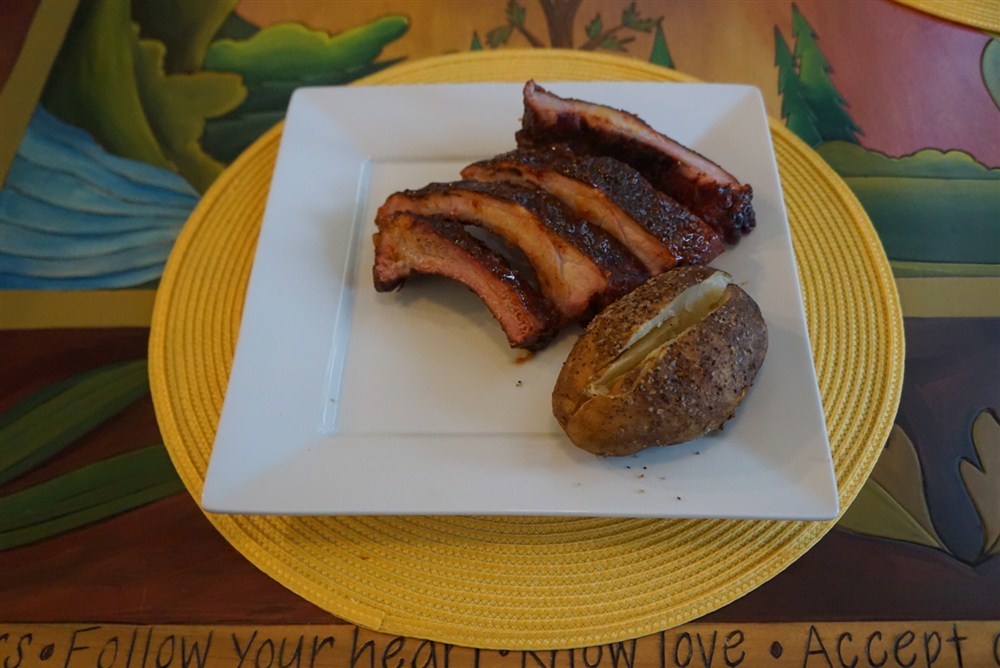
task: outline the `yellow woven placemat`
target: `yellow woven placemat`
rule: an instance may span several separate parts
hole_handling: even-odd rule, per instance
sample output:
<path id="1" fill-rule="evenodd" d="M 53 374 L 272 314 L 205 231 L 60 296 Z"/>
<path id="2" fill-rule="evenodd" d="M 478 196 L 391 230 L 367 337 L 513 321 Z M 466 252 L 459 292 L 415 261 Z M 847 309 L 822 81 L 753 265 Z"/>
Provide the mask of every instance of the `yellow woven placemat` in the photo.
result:
<path id="1" fill-rule="evenodd" d="M 380 631 L 487 648 L 530 649 L 585 646 L 649 634 L 704 615 L 754 589 L 796 560 L 833 526 L 827 522 L 515 517 L 339 517 L 229 516 L 207 515 L 224 537 L 256 566 L 294 592 L 342 618 Z M 898 406 L 903 364 L 903 334 L 900 308 L 886 258 L 867 217 L 850 191 L 816 154 L 778 123 L 771 123 L 802 281 L 812 342 L 843 508 L 852 501 L 875 463 Z M 230 369 L 248 275 L 280 137 L 280 126 L 263 136 L 218 179 L 186 224 L 165 269 L 154 312 L 150 342 L 150 378 L 157 416 L 169 453 L 192 497 L 199 499 Z M 504 80 L 689 80 L 671 70 L 619 57 L 546 50 L 474 53 L 417 61 L 381 72 L 367 83 Z"/>
<path id="2" fill-rule="evenodd" d="M 894 0 L 899 3 L 920 11 L 961 24 L 994 33 L 1000 32 L 1000 0 Z"/>

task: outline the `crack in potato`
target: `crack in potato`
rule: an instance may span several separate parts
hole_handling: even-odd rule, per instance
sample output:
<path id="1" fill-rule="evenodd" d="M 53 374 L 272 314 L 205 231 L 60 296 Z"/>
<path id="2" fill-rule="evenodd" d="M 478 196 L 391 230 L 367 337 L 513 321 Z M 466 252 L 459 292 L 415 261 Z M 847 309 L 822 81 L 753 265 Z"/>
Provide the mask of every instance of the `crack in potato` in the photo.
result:
<path id="1" fill-rule="evenodd" d="M 723 304 L 726 289 L 733 279 L 726 272 L 717 271 L 706 279 L 684 290 L 655 316 L 636 330 L 623 349 L 605 368 L 589 388 L 590 395 L 604 395 L 610 393 L 620 379 L 641 364 L 657 351 L 677 338 L 685 331 L 705 319 Z"/>

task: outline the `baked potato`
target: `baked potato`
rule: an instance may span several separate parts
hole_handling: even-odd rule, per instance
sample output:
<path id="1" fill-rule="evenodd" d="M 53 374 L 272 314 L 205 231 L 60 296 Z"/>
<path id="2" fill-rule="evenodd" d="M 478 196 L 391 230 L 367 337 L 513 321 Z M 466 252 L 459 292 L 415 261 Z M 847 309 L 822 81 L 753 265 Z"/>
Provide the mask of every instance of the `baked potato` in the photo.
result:
<path id="1" fill-rule="evenodd" d="M 768 339 L 766 326 L 757 303 L 724 272 L 700 265 L 674 269 L 648 281 L 597 315 L 574 345 L 559 374 L 551 399 L 555 417 L 575 445 L 597 455 L 629 455 L 652 445 L 667 446 L 691 440 L 721 428 L 743 400 L 764 360 Z"/>

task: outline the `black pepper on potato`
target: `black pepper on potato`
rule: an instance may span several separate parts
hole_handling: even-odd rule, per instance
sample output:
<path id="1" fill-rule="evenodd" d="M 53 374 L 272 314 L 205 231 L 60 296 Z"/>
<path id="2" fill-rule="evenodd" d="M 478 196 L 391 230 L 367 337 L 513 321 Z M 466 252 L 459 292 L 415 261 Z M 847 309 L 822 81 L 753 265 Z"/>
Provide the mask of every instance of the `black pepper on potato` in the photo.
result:
<path id="1" fill-rule="evenodd" d="M 651 446 L 667 446 L 689 441 L 721 428 L 733 416 L 746 395 L 765 357 L 768 339 L 766 326 L 757 303 L 724 272 L 703 265 L 677 268 L 653 278 L 596 315 L 575 344 L 561 370 L 552 394 L 553 413 L 573 444 L 596 455 L 617 456 L 632 454 Z"/>

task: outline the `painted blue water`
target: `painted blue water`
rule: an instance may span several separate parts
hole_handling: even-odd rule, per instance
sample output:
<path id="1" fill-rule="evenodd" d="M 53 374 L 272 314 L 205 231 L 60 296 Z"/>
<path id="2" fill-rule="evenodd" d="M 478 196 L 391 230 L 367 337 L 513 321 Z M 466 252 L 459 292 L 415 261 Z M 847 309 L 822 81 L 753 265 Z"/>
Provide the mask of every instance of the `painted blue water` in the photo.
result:
<path id="1" fill-rule="evenodd" d="M 34 112 L 0 194 L 0 289 L 70 290 L 127 288 L 157 280 L 179 230 L 197 203 L 200 195 L 176 172 L 109 154 L 87 132 L 63 122 L 39 106 Z"/>

